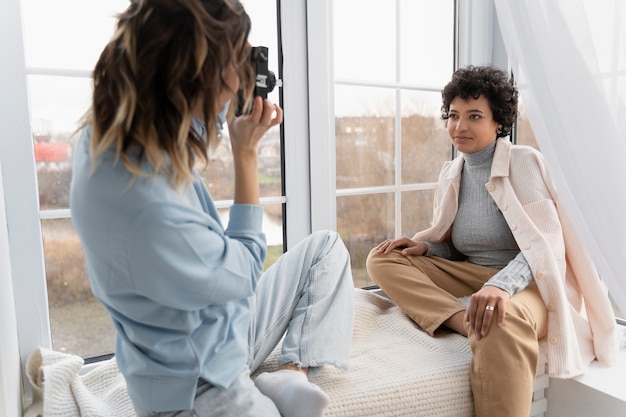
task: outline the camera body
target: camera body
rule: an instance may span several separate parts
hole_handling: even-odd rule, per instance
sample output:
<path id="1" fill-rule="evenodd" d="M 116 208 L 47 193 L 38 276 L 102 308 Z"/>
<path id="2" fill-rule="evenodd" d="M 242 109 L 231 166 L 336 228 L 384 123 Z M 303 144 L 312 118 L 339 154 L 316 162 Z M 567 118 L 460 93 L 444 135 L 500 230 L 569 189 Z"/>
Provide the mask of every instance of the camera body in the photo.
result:
<path id="1" fill-rule="evenodd" d="M 274 73 L 269 70 L 268 61 L 268 48 L 263 46 L 251 47 L 250 57 L 250 61 L 254 68 L 255 74 L 255 78 L 254 97 L 259 96 L 265 99 L 269 93 L 273 90 L 276 85 L 276 77 Z"/>
<path id="2" fill-rule="evenodd" d="M 251 47 L 249 59 L 255 73 L 255 79 L 254 83 L 253 97 L 259 96 L 266 100 L 268 95 L 276 86 L 278 83 L 280 86 L 280 80 L 276 79 L 275 73 L 269 70 L 268 59 L 268 47 L 262 46 Z M 238 116 L 244 114 L 243 106 L 244 98 L 241 91 L 239 93 L 239 105 L 236 114 Z"/>

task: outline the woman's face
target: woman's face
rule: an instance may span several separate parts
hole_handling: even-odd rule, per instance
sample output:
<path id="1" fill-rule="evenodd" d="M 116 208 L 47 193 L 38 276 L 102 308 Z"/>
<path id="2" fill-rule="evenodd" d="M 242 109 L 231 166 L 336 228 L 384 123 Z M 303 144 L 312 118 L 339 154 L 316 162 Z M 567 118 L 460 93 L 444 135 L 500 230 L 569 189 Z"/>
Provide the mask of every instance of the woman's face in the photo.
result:
<path id="1" fill-rule="evenodd" d="M 450 138 L 457 151 L 467 154 L 475 153 L 484 149 L 494 142 L 497 137 L 497 130 L 500 126 L 494 119 L 487 99 L 482 95 L 477 99 L 470 98 L 466 100 L 457 97 L 451 101 L 448 112 L 449 116 L 447 122 L 447 127 Z"/>

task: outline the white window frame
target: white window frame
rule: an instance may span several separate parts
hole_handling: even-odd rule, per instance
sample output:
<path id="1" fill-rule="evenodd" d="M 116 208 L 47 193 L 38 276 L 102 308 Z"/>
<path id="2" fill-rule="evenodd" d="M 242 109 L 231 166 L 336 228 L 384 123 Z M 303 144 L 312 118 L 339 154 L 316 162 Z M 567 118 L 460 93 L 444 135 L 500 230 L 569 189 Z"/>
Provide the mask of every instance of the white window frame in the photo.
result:
<path id="1" fill-rule="evenodd" d="M 334 107 L 333 13 L 333 0 L 307 0 L 307 9 L 308 43 L 309 98 L 309 108 L 310 127 L 309 132 L 311 140 L 310 153 L 310 166 L 315 168 L 314 175 L 311 175 L 311 223 L 313 231 L 325 229 L 336 230 L 336 161 Z"/>
<path id="2" fill-rule="evenodd" d="M 311 220 L 312 230 L 327 229 L 336 230 L 336 200 L 338 195 L 351 195 L 364 194 L 363 190 L 355 189 L 336 191 L 336 182 L 334 88 L 335 80 L 333 68 L 333 0 L 309 0 L 307 4 L 309 35 L 309 82 L 312 87 L 309 92 L 310 136 L 314 145 L 310 147 L 310 166 L 315 168 L 315 175 L 311 176 Z M 471 64 L 478 65 L 493 64 L 507 69 L 508 61 L 498 26 L 493 0 L 455 0 L 455 7 L 457 27 L 455 68 Z M 376 188 L 368 188 L 367 193 L 376 192 L 394 192 L 396 201 L 395 232 L 399 236 L 402 229 L 399 202 L 403 191 L 434 188 L 436 184 L 424 183 L 407 186 L 397 185 Z M 416 87 L 394 84 L 393 87 L 416 89 Z M 396 151 L 396 158 L 401 158 L 401 152 Z M 424 88 L 417 88 L 421 91 L 430 91 Z M 400 136 L 400 129 L 396 129 L 396 134 Z M 400 184 L 400 179 L 396 178 L 396 184 Z M 396 139 L 396 147 L 401 142 Z M 396 166 L 400 166 L 400 162 L 396 161 Z"/>
<path id="3" fill-rule="evenodd" d="M 313 229 L 311 221 L 311 209 L 313 198 L 311 192 L 313 177 L 310 171 L 310 137 L 314 137 L 310 131 L 311 124 L 309 114 L 309 94 L 310 56 L 306 28 L 310 25 L 307 21 L 307 0 L 277 0 L 280 13 L 282 55 L 289 58 L 282 61 L 283 97 L 283 106 L 286 110 L 283 124 L 284 144 L 284 183 L 286 200 L 285 209 L 286 244 L 288 249 L 309 235 Z"/>
<path id="4" fill-rule="evenodd" d="M 39 215 L 39 203 L 33 145 L 26 81 L 26 73 L 20 7 L 19 0 L 8 0 L 3 3 L 0 19 L 1 36 L 0 53 L 4 58 L 0 70 L 0 131 L 3 137 L 0 141 L 0 155 L 8 231 L 9 253 L 17 328 L 17 333 L 8 339 L 8 343 L 19 342 L 19 359 L 23 369 L 29 353 L 39 346 L 50 348 L 51 342 L 41 229 Z M 1 389 L 7 397 L 12 396 L 8 383 L 3 380 Z M 4 350 L 0 350 L 2 362 L 15 361 L 16 357 L 8 357 Z M 22 385 L 26 394 L 31 391 L 22 372 Z M 8 375 L 14 381 L 20 375 Z M 0 292 L 8 290 L 3 286 Z"/>
<path id="5" fill-rule="evenodd" d="M 508 58 L 500 31 L 495 9 L 494 0 L 456 0 L 457 22 L 457 48 L 456 67 L 460 68 L 469 65 L 494 65 L 503 69 L 508 68 Z"/>

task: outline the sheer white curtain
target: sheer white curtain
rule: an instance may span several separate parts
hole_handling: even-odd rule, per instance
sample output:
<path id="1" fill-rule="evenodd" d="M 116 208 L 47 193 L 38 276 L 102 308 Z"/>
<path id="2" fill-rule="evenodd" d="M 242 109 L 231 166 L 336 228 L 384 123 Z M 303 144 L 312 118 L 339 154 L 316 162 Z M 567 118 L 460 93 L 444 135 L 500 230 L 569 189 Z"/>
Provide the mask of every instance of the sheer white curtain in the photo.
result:
<path id="1" fill-rule="evenodd" d="M 532 127 L 565 207 L 621 312 L 626 314 L 626 2 L 622 0 L 494 0 L 504 41 Z"/>

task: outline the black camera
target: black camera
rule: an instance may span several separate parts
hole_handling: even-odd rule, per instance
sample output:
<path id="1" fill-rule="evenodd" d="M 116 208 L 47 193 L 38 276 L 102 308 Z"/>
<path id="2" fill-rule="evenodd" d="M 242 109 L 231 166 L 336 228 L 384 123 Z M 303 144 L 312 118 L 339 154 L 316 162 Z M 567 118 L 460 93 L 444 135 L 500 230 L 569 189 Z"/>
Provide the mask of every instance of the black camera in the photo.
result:
<path id="1" fill-rule="evenodd" d="M 254 86 L 253 97 L 259 96 L 266 100 L 268 94 L 275 88 L 277 84 L 280 84 L 280 80 L 277 80 L 274 72 L 269 70 L 268 61 L 268 48 L 263 46 L 251 47 L 250 54 L 250 63 L 253 67 L 255 74 L 255 82 Z M 245 99 L 240 90 L 239 97 L 239 107 L 236 114 L 239 116 L 244 113 L 243 106 Z"/>
<path id="2" fill-rule="evenodd" d="M 263 46 L 251 47 L 250 59 L 255 71 L 255 80 L 254 97 L 259 96 L 265 99 L 269 93 L 273 90 L 277 83 L 275 74 L 269 70 L 268 63 L 268 48 Z"/>

